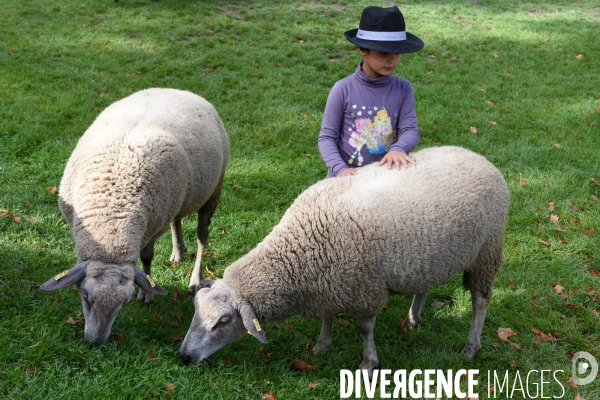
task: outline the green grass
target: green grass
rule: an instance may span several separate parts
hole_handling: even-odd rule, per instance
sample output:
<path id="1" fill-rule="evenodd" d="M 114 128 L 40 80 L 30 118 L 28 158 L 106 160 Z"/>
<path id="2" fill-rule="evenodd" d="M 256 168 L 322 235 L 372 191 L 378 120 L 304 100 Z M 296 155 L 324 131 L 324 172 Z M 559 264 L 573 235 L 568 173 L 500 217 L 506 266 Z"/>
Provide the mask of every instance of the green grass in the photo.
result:
<path id="1" fill-rule="evenodd" d="M 171 293 L 145 308 L 133 300 L 119 313 L 112 331 L 122 333 L 125 343 L 112 336 L 106 345 L 96 348 L 83 340 L 83 323 L 70 326 L 64 322 L 82 312 L 76 291 L 42 292 L 35 287 L 76 262 L 72 239 L 49 187 L 58 186 L 65 164 L 79 137 L 103 108 L 135 91 L 150 87 L 171 87 L 194 91 L 211 101 L 220 113 L 231 139 L 232 151 L 221 204 L 213 220 L 205 265 L 216 274 L 251 249 L 270 231 L 296 196 L 327 173 L 316 146 L 325 101 L 333 82 L 353 72 L 360 58 L 342 32 L 356 26 L 367 1 L 310 2 L 304 1 L 160 0 L 2 0 L 0 26 L 0 208 L 11 214 L 0 220 L 0 397 L 15 399 L 61 398 L 260 399 L 271 391 L 280 399 L 330 399 L 339 397 L 339 370 L 357 368 L 363 346 L 355 319 L 342 315 L 334 326 L 334 346 L 328 355 L 315 356 L 305 347 L 318 336 L 320 322 L 297 317 L 267 327 L 268 343 L 261 352 L 259 342 L 248 337 L 219 351 L 197 367 L 184 367 L 178 359 L 179 342 L 171 340 L 188 331 L 194 307 L 185 293 L 193 260 L 171 266 L 169 234 L 159 240 L 153 275 Z M 600 271 L 600 233 L 589 235 L 590 230 L 600 231 L 600 187 L 590 179 L 600 180 L 600 75 L 600 12 L 598 0 L 500 0 L 408 0 L 400 4 L 410 30 L 427 43 L 422 52 L 404 55 L 395 74 L 408 78 L 414 86 L 421 134 L 419 148 L 448 144 L 464 146 L 484 155 L 502 170 L 511 191 L 510 218 L 506 235 L 505 260 L 497 280 L 482 338 L 483 347 L 472 363 L 458 356 L 470 328 L 470 299 L 462 290 L 460 276 L 433 292 L 426 303 L 423 328 L 404 333 L 398 325 L 410 306 L 409 298 L 391 298 L 374 331 L 383 369 L 480 369 L 480 394 L 485 399 L 487 371 L 526 375 L 529 370 L 565 370 L 557 375 L 565 387 L 565 398 L 600 398 L 600 380 L 574 390 L 567 381 L 571 370 L 570 354 L 586 350 L 600 359 L 600 296 L 600 280 L 591 274 Z M 521 345 L 519 352 L 496 336 L 499 327 L 509 327 L 518 333 L 509 340 Z M 193 246 L 195 218 L 183 222 L 187 243 Z M 292 359 L 302 359 L 317 369 L 305 373 L 292 367 Z M 540 342 L 531 329 L 553 334 L 558 342 Z M 543 395 L 561 396 L 560 386 L 554 384 Z M 565 288 L 562 296 L 552 290 L 557 282 Z"/>

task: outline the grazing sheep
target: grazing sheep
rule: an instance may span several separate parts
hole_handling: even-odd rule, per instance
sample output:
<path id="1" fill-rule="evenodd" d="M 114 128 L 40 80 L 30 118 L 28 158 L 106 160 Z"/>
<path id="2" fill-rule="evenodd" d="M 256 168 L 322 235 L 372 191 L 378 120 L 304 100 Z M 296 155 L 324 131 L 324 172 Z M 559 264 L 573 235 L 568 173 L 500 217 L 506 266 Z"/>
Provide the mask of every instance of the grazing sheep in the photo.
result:
<path id="1" fill-rule="evenodd" d="M 219 202 L 223 179 L 229 155 L 229 143 L 225 129 L 216 111 L 210 103 L 193 93 L 172 89 L 153 88 L 141 91 L 112 104 L 100 114 L 80 139 L 66 166 L 59 190 L 59 208 L 69 224 L 79 260 L 76 266 L 52 278 L 40 288 L 46 290 L 59 289 L 75 284 L 81 296 L 84 311 L 86 340 L 100 344 L 107 341 L 117 313 L 135 294 L 134 283 L 140 287 L 138 299 L 145 303 L 151 302 L 154 294 L 167 294 L 165 290 L 150 278 L 155 240 L 171 226 L 173 246 L 171 261 L 180 262 L 186 249 L 181 230 L 181 218 L 198 211 L 197 239 L 198 247 L 195 265 L 188 291 L 195 292 L 200 286 L 202 253 L 208 237 L 208 226 Z M 136 265 L 139 257 L 142 261 L 144 273 Z"/>
<path id="2" fill-rule="evenodd" d="M 321 334 L 313 351 L 322 353 L 330 348 L 332 318 L 343 311 L 359 318 L 358 325 L 363 336 L 364 352 L 360 368 L 372 373 L 379 363 L 374 343 L 373 330 L 376 318 L 391 294 L 415 294 L 406 323 L 409 328 L 421 323 L 421 312 L 428 292 L 463 271 L 463 286 L 471 291 L 473 310 L 472 326 L 462 355 L 471 359 L 481 347 L 480 340 L 488 302 L 492 294 L 492 285 L 502 261 L 503 240 L 509 205 L 509 193 L 502 174 L 482 156 L 458 147 L 436 147 L 411 153 L 417 165 L 398 171 L 372 165 L 362 168 L 356 176 L 323 180 L 310 187 L 297 198 L 268 236 L 254 249 L 227 268 L 221 280 L 203 282 L 204 287 L 195 296 L 195 315 L 180 351 L 180 358 L 186 364 L 195 364 L 227 344 L 240 339 L 247 331 L 266 344 L 266 336 L 259 324 L 282 320 L 296 314 L 323 320 Z"/>

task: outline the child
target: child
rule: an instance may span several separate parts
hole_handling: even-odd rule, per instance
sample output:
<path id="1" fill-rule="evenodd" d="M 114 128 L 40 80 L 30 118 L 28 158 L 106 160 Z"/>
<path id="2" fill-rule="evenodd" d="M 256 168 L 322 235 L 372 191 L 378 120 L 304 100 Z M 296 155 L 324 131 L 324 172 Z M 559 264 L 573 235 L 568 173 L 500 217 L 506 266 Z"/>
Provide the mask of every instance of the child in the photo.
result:
<path id="1" fill-rule="evenodd" d="M 370 6 L 364 9 L 358 28 L 344 32 L 347 39 L 358 46 L 358 51 L 363 58 L 355 73 L 337 82 L 333 87 L 328 98 L 318 141 L 319 150 L 328 169 L 328 177 L 352 175 L 356 174 L 359 167 L 374 162 L 379 162 L 379 166 L 386 165 L 390 169 L 394 166 L 399 170 L 402 164 L 406 169 L 409 164 L 417 165 L 407 154 L 415 148 L 420 136 L 417 123 L 413 90 L 408 80 L 394 76 L 392 72 L 399 62 L 400 54 L 419 51 L 424 45 L 421 39 L 405 30 L 405 21 L 398 7 L 384 8 Z"/>

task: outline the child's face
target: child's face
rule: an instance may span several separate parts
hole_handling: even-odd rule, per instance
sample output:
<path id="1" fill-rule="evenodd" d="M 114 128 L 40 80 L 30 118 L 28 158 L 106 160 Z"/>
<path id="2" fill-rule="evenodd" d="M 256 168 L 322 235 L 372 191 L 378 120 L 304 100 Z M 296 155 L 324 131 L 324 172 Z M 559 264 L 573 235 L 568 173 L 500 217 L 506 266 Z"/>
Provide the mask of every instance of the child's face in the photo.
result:
<path id="1" fill-rule="evenodd" d="M 363 58 L 363 64 L 362 68 L 364 73 L 373 78 L 381 78 L 379 77 L 390 75 L 397 65 L 400 59 L 400 54 L 389 53 L 385 53 L 373 50 L 367 50 L 359 47 L 358 51 Z"/>

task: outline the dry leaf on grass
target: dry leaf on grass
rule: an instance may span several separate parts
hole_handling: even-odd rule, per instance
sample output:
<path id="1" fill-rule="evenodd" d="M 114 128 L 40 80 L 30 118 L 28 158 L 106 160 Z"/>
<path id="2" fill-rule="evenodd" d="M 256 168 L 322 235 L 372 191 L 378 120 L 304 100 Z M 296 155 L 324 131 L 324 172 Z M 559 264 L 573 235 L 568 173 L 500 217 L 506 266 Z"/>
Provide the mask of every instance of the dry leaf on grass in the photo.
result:
<path id="1" fill-rule="evenodd" d="M 113 333 L 116 338 L 121 342 L 125 342 L 125 340 L 122 334 L 118 332 L 115 332 Z"/>
<path id="2" fill-rule="evenodd" d="M 557 293 L 558 294 L 562 293 L 564 289 L 564 287 L 558 283 L 556 283 L 553 287 L 553 291 Z"/>
<path id="3" fill-rule="evenodd" d="M 501 327 L 499 328 L 498 329 L 498 337 L 502 340 L 508 342 L 508 338 L 512 336 L 516 336 L 518 334 L 515 332 L 510 328 L 505 328 Z"/>
<path id="4" fill-rule="evenodd" d="M 317 366 L 312 366 L 301 360 L 297 359 L 295 360 L 293 360 L 293 364 L 295 368 L 296 368 L 303 371 L 308 371 L 313 370 L 317 368 Z"/>
<path id="5" fill-rule="evenodd" d="M 535 328 L 531 328 L 531 329 L 535 336 L 539 338 L 542 342 L 556 342 L 558 339 L 554 337 L 551 333 L 546 334 L 543 332 Z"/>
<path id="6" fill-rule="evenodd" d="M 165 390 L 169 391 L 173 391 L 176 387 L 174 384 L 168 383 L 164 383 Z"/>
<path id="7" fill-rule="evenodd" d="M 277 399 L 276 395 L 272 392 L 268 392 L 270 393 L 263 394 L 263 396 L 264 400 L 277 400 Z"/>

